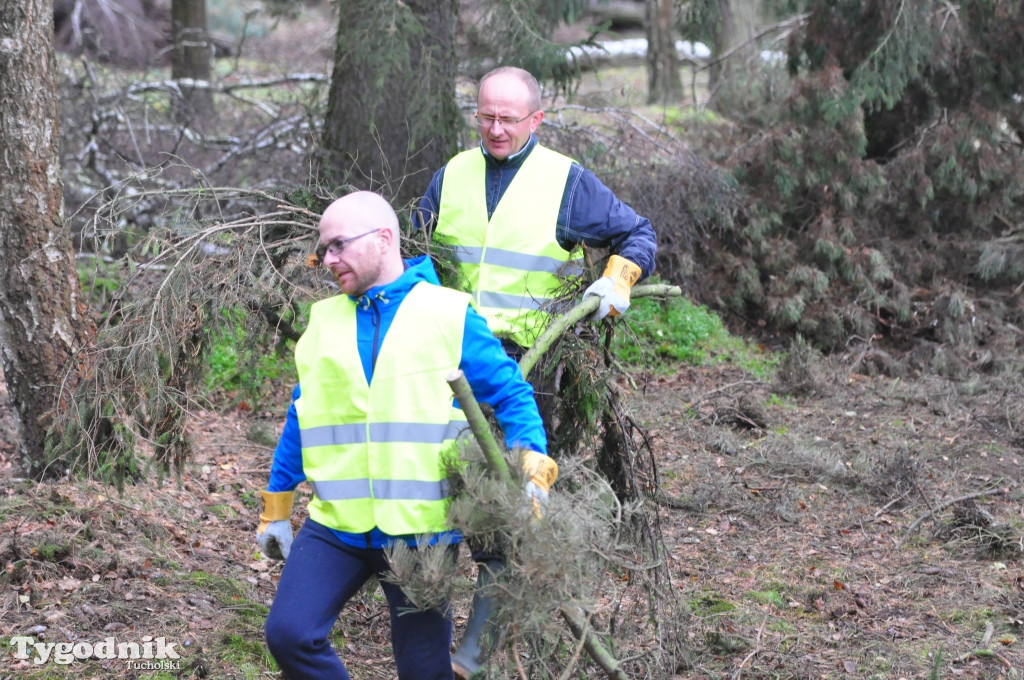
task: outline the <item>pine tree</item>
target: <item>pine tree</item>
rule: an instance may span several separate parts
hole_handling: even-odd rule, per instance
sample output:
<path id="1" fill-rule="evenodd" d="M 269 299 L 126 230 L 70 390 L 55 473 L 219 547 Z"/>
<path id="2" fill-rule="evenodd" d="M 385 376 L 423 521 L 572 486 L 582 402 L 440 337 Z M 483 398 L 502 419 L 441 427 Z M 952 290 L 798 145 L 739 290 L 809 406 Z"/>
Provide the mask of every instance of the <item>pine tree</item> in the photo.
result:
<path id="1" fill-rule="evenodd" d="M 996 295 L 1021 281 L 1021 239 L 1003 231 L 1018 228 L 1024 218 L 1024 168 L 1019 97 L 1024 90 L 1024 56 L 1018 48 L 1024 29 L 1024 8 L 1016 1 L 970 0 L 955 7 L 941 2 L 914 3 L 903 0 L 812 0 L 804 27 L 790 38 L 788 54 L 792 91 L 781 106 L 760 113 L 765 130 L 733 156 L 734 173 L 747 195 L 747 212 L 722 239 L 726 254 L 715 264 L 734 282 L 719 304 L 749 317 L 762 318 L 771 331 L 801 333 L 821 347 L 837 348 L 856 335 L 865 340 L 878 333 L 895 338 L 924 335 L 969 350 L 994 329 L 978 324 L 971 328 L 962 307 L 933 304 L 938 297 L 959 289 L 969 300 L 983 290 Z M 935 315 L 953 314 L 958 309 L 960 316 L 935 324 Z"/>

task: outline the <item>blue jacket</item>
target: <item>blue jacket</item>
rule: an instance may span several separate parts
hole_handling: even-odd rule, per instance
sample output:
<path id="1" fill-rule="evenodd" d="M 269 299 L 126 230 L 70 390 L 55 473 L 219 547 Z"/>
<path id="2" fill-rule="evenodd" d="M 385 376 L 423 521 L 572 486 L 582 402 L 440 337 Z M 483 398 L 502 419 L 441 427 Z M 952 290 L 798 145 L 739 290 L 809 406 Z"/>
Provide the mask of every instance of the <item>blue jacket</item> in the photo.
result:
<path id="1" fill-rule="evenodd" d="M 460 365 L 478 401 L 492 406 L 509 448 L 519 446 L 547 454 L 546 437 L 530 384 L 523 379 L 518 365 L 505 352 L 499 340 L 491 333 L 483 317 L 469 306 L 466 316 Z M 436 272 L 426 255 L 405 261 L 406 270 L 395 282 L 372 288 L 357 299 L 357 333 L 358 350 L 367 382 L 371 381 L 377 352 L 404 297 L 414 285 L 422 281 L 438 284 Z M 305 478 L 295 401 L 301 393 L 301 386 L 295 387 L 283 430 L 275 451 L 267 490 L 273 492 L 294 490 Z M 395 538 L 375 529 L 366 535 L 334 532 L 347 544 L 359 547 L 384 547 Z M 451 532 L 446 536 L 453 541 L 461 540 L 459 532 Z M 413 543 L 415 537 L 400 537 Z"/>
<path id="2" fill-rule="evenodd" d="M 638 265 L 644 279 L 654 271 L 657 248 L 657 238 L 650 221 L 639 215 L 628 205 L 620 200 L 590 171 L 574 161 L 568 176 L 556 225 L 556 238 L 561 246 L 568 251 L 581 242 L 591 247 L 606 248 Z M 503 160 L 496 160 L 480 147 L 486 159 L 486 188 L 488 216 L 492 215 L 502 196 L 526 158 L 538 143 L 536 136 L 531 135 L 530 141 L 518 153 Z M 434 175 L 413 216 L 413 226 L 417 228 L 431 228 L 438 212 L 445 167 L 441 167 Z"/>

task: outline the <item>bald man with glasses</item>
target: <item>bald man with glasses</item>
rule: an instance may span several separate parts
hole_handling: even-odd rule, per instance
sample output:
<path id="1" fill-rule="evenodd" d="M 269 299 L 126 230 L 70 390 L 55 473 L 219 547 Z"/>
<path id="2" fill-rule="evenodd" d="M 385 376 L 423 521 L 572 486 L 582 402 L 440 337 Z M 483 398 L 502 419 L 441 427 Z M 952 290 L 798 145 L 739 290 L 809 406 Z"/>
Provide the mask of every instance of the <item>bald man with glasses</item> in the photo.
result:
<path id="1" fill-rule="evenodd" d="M 493 407 L 509 448 L 522 448 L 525 511 L 534 512 L 557 476 L 557 465 L 546 456 L 546 438 L 531 388 L 464 293 L 441 287 L 430 260 L 424 256 L 402 260 L 399 221 L 391 205 L 381 195 L 363 191 L 340 197 L 324 211 L 319 226 L 318 262 L 332 274 L 341 291 L 312 305 L 308 326 L 294 349 L 299 379 L 273 459 L 255 539 L 269 558 L 286 560 L 265 627 L 267 646 L 289 680 L 345 680 L 351 676 L 329 640 L 340 611 L 374 574 L 388 602 L 392 646 L 399 680 L 451 680 L 452 619 L 447 606 L 416 612 L 400 587 L 387 581 L 387 548 L 400 541 L 415 549 L 425 544 L 455 545 L 463 538 L 447 519 L 450 496 L 446 459 L 455 453 L 469 426 L 446 378 L 461 369 L 475 394 Z M 291 520 L 296 486 L 305 481 L 313 491 L 306 520 L 294 539 Z"/>
<path id="2" fill-rule="evenodd" d="M 477 307 L 513 358 L 519 359 L 551 320 L 547 308 L 566 277 L 582 273 L 579 243 L 611 252 L 603 276 L 586 289 L 584 296 L 598 295 L 602 301 L 592 320 L 619 315 L 627 310 L 631 286 L 654 272 L 657 241 L 651 222 L 619 199 L 593 173 L 571 159 L 538 143 L 535 133 L 544 118 L 539 82 L 528 72 L 516 67 L 500 67 L 486 74 L 479 85 L 476 118 L 480 146 L 457 155 L 436 172 L 413 217 L 414 226 L 427 229 L 435 240 L 452 247 L 467 287 Z"/>

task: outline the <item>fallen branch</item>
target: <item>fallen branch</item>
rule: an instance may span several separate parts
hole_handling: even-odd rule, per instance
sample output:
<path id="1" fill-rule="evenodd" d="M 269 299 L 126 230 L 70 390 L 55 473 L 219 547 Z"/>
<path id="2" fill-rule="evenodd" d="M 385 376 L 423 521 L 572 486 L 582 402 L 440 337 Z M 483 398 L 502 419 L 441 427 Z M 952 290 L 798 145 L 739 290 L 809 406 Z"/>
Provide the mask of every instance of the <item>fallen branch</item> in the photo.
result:
<path id="1" fill-rule="evenodd" d="M 519 362 L 522 375 L 525 379 L 542 355 L 552 347 L 571 326 L 588 316 L 598 309 L 600 302 L 600 298 L 596 296 L 591 296 L 578 304 L 563 315 L 553 319 L 542 334 L 535 341 L 533 345 L 522 357 Z M 631 291 L 631 299 L 646 297 L 680 297 L 682 293 L 681 289 L 677 286 L 665 284 L 649 284 L 634 287 Z"/>
<path id="2" fill-rule="evenodd" d="M 923 522 L 945 508 L 963 501 L 983 496 L 987 496 L 1002 495 L 1006 493 L 1006 489 L 999 489 L 993 488 L 957 497 L 946 501 L 936 506 L 913 522 L 896 545 L 897 550 L 901 547 L 907 539 L 911 533 L 915 531 Z"/>
<path id="3" fill-rule="evenodd" d="M 582 641 L 584 647 L 593 660 L 604 670 L 608 678 L 615 680 L 630 680 L 621 668 L 618 661 L 593 634 L 588 625 L 588 618 L 565 605 L 560 605 L 560 613 L 577 639 Z"/>

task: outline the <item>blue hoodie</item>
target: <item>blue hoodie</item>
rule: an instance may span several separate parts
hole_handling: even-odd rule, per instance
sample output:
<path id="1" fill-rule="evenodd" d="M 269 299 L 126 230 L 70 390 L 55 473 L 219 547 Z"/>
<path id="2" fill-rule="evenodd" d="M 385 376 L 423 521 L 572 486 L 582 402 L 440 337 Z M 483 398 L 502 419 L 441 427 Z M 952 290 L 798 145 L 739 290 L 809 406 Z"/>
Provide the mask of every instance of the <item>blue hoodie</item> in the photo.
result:
<path id="1" fill-rule="evenodd" d="M 478 401 L 492 406 L 509 448 L 517 446 L 547 454 L 546 437 L 530 384 L 523 379 L 518 365 L 505 352 L 500 342 L 492 333 L 481 315 L 469 306 L 466 316 L 460 365 Z M 350 296 L 357 304 L 357 345 L 367 383 L 371 382 L 378 351 L 403 299 L 414 286 L 423 281 L 440 285 L 432 264 L 425 255 L 405 261 L 405 273 L 391 283 L 371 288 L 358 298 Z M 301 394 L 300 386 L 295 387 L 282 434 L 275 450 L 267 491 L 292 491 L 306 478 L 303 470 L 301 445 L 295 401 Z M 366 534 L 334 532 L 345 544 L 363 548 L 382 548 L 395 539 L 376 528 Z M 462 538 L 456 530 L 443 535 L 454 543 Z M 416 537 L 404 536 L 404 540 L 414 544 Z"/>

